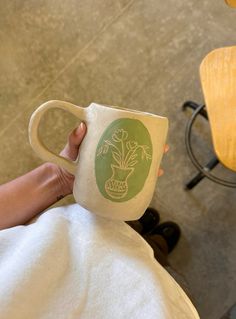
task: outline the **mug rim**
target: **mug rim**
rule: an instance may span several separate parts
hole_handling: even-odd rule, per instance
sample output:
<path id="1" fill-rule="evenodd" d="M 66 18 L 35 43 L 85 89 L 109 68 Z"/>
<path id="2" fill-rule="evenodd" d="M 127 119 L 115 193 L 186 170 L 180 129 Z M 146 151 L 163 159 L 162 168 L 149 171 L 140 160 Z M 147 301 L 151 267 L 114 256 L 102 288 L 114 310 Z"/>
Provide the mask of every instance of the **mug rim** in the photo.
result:
<path id="1" fill-rule="evenodd" d="M 114 109 L 118 111 L 130 113 L 138 114 L 147 116 L 156 118 L 167 119 L 167 117 L 154 114 L 153 113 L 145 112 L 133 109 L 126 108 L 118 106 L 113 106 L 104 104 L 100 104 L 95 102 L 92 102 L 89 106 L 95 105 L 101 107 L 107 108 Z"/>

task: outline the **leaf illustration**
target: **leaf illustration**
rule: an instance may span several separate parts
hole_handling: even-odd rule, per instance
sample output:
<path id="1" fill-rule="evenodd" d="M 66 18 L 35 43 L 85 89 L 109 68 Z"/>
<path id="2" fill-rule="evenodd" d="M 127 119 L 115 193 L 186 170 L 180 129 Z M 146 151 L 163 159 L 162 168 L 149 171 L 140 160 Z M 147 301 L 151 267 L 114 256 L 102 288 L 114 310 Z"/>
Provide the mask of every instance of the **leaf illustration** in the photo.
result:
<path id="1" fill-rule="evenodd" d="M 145 157 L 146 160 L 151 159 L 151 155 L 148 154 L 147 151 L 149 148 L 150 147 L 146 145 L 142 145 L 141 148 L 142 150 L 141 155 L 142 161 Z"/>
<path id="2" fill-rule="evenodd" d="M 130 155 L 131 156 L 133 151 L 131 150 L 129 150 L 125 157 L 124 164 L 126 165 L 128 162 L 129 160 Z"/>
<path id="3" fill-rule="evenodd" d="M 110 145 L 105 144 L 103 148 L 103 154 L 106 154 L 108 152 L 109 146 Z"/>
<path id="4" fill-rule="evenodd" d="M 129 166 L 129 163 L 136 159 L 136 157 L 139 155 L 136 153 L 134 153 L 130 155 L 127 159 L 126 165 Z"/>
<path id="5" fill-rule="evenodd" d="M 145 153 L 143 149 L 142 150 L 141 155 L 142 161 L 144 158 Z"/>
<path id="6" fill-rule="evenodd" d="M 128 132 L 123 129 L 117 129 L 113 135 L 112 134 L 112 139 L 113 141 L 119 143 L 117 142 L 122 142 L 126 140 L 128 137 Z"/>
<path id="7" fill-rule="evenodd" d="M 134 160 L 138 155 L 139 154 L 135 154 L 131 156 L 130 159 L 130 160 Z"/>
<path id="8" fill-rule="evenodd" d="M 106 142 L 107 144 L 112 146 L 113 145 L 112 142 L 108 141 L 110 140 L 105 140 L 105 144 Z"/>
<path id="9" fill-rule="evenodd" d="M 151 159 L 152 158 L 151 155 L 147 154 L 149 153 L 144 153 L 146 154 L 146 159 Z"/>
<path id="10" fill-rule="evenodd" d="M 133 161 L 127 165 L 130 167 L 135 166 L 138 162 L 139 161 Z"/>
<path id="11" fill-rule="evenodd" d="M 128 132 L 123 130 L 122 134 L 123 133 L 122 139 L 125 140 L 128 138 Z"/>
<path id="12" fill-rule="evenodd" d="M 145 158 L 147 160 L 152 158 L 151 155 L 144 151 L 143 151 L 142 155 L 142 159 Z"/>
<path id="13" fill-rule="evenodd" d="M 128 141 L 127 143 L 126 141 L 126 146 L 128 150 L 135 150 L 133 149 L 137 148 L 138 144 L 136 141 Z"/>
<path id="14" fill-rule="evenodd" d="M 100 156 L 103 152 L 103 146 L 101 146 L 98 151 L 97 154 L 97 156 Z"/>
<path id="15" fill-rule="evenodd" d="M 120 165 L 121 163 L 121 158 L 120 154 L 114 151 L 112 151 L 112 155 L 114 160 Z"/>

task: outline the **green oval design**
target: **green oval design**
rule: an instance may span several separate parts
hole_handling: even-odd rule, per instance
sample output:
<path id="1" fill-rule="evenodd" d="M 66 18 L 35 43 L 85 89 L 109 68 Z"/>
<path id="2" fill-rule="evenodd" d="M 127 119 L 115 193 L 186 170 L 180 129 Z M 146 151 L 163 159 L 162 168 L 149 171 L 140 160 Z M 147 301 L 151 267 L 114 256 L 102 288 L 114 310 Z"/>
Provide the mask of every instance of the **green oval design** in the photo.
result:
<path id="1" fill-rule="evenodd" d="M 150 168 L 152 161 L 153 148 L 149 132 L 142 122 L 136 119 L 122 118 L 114 121 L 108 126 L 102 135 L 97 146 L 95 158 L 95 172 L 97 185 L 102 195 L 109 200 L 116 202 L 123 202 L 129 200 L 139 193 L 142 189 L 149 173 Z"/>

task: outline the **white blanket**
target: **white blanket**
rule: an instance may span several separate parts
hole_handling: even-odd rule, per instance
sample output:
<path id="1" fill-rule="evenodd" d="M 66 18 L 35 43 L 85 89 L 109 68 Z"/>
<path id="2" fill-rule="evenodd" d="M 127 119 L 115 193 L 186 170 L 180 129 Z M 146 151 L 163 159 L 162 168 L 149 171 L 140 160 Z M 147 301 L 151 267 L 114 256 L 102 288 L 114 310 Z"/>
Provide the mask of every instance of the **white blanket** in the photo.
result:
<path id="1" fill-rule="evenodd" d="M 0 231 L 0 319 L 114 319 L 118 318 L 141 319 L 194 319 L 199 318 L 195 309 L 186 295 L 180 287 L 165 270 L 155 261 L 151 247 L 133 230 L 124 222 L 108 220 L 94 215 L 74 203 L 68 206 L 50 209 L 38 217 L 33 223 L 26 226 L 19 226 Z"/>

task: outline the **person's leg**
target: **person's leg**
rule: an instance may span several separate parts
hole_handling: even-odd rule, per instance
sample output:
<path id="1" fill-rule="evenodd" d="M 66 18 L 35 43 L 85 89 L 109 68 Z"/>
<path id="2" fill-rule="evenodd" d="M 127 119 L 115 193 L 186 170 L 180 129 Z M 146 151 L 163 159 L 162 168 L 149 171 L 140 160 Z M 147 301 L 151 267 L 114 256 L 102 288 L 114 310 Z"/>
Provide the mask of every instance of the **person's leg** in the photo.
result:
<path id="1" fill-rule="evenodd" d="M 180 228 L 176 223 L 172 222 L 164 222 L 159 225 L 149 234 L 143 235 L 144 239 L 148 242 L 153 249 L 155 258 L 178 283 L 186 293 L 190 299 L 194 304 L 194 300 L 191 294 L 188 283 L 184 277 L 180 272 L 173 268 L 170 264 L 168 260 L 168 255 L 173 251 L 177 244 L 180 238 L 181 233 Z"/>
<path id="2" fill-rule="evenodd" d="M 161 265 L 165 267 L 169 265 L 167 258 L 168 254 L 173 250 L 177 243 L 179 239 L 180 235 L 180 229 L 178 225 L 172 222 L 163 223 L 159 225 L 160 217 L 158 212 L 153 208 L 148 208 L 140 219 L 136 221 L 130 221 L 126 223 L 140 234 L 148 243 L 152 248 L 154 252 L 154 255 L 156 259 Z"/>
<path id="3" fill-rule="evenodd" d="M 190 299 L 194 304 L 194 300 L 191 295 L 189 287 L 183 275 L 181 274 L 169 264 L 168 260 L 168 256 L 171 251 L 175 248 L 179 240 L 181 232 L 179 227 L 176 223 L 172 222 L 165 222 L 160 224 L 156 223 L 155 227 L 152 226 L 152 220 L 159 221 L 159 215 L 157 211 L 152 208 L 150 212 L 149 207 L 145 213 L 145 218 L 135 221 L 127 222 L 130 226 L 142 236 L 152 248 L 154 252 L 154 257 L 179 284 L 184 290 Z M 144 220 L 149 220 L 149 225 L 146 229 L 150 230 L 145 232 L 142 222 Z M 154 217 L 155 213 L 158 214 L 158 217 Z"/>
<path id="4" fill-rule="evenodd" d="M 157 226 L 160 220 L 160 218 L 159 214 L 156 209 L 152 208 L 147 208 L 147 209 L 143 215 L 139 220 L 131 221 L 129 221 L 125 222 L 137 232 L 142 235 L 150 232 Z"/>
<path id="5" fill-rule="evenodd" d="M 167 258 L 168 256 L 168 248 L 167 244 L 165 240 L 162 236 L 158 235 L 148 236 L 150 235 L 142 235 L 142 236 L 152 248 L 153 250 L 155 259 L 164 267 L 170 266 Z"/>

